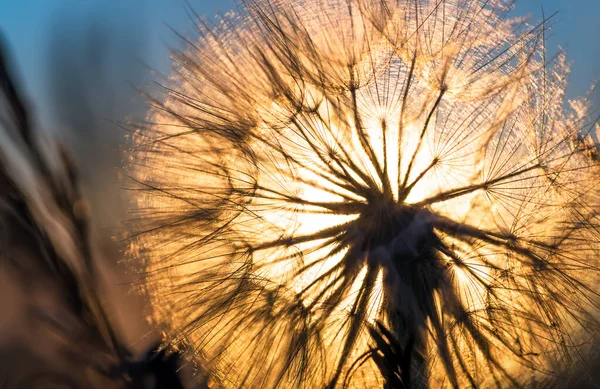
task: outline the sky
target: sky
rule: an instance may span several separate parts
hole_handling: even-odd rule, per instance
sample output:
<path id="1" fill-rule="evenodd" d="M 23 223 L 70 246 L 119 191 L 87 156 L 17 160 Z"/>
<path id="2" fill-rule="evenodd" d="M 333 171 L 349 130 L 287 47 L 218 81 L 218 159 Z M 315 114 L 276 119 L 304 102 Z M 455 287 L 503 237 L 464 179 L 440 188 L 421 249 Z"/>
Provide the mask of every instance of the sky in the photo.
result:
<path id="1" fill-rule="evenodd" d="M 191 28 L 192 22 L 186 10 L 186 0 L 1 0 L 0 5 L 0 30 L 11 51 L 20 78 L 29 98 L 42 116 L 47 114 L 48 100 L 52 100 L 48 83 L 49 75 L 56 74 L 57 65 L 51 62 L 56 54 L 53 50 L 63 51 L 71 49 L 69 45 L 81 47 L 91 25 L 100 26 L 109 44 L 121 46 L 118 50 L 120 65 L 133 69 L 133 64 L 143 64 L 162 73 L 168 73 L 168 46 L 180 43 L 170 27 L 185 35 Z M 600 45 L 597 40 L 600 35 L 600 0 L 518 0 L 514 15 L 530 15 L 533 20 L 541 20 L 542 8 L 547 16 L 559 10 L 555 19 L 557 23 L 549 37 L 549 47 L 561 46 L 566 49 L 572 65 L 571 80 L 567 96 L 573 97 L 586 93 L 593 81 L 600 77 Z M 235 0 L 189 0 L 189 3 L 198 14 L 211 16 L 219 12 L 226 12 L 234 7 Z M 127 82 L 133 84 L 146 82 L 154 76 L 143 76 L 136 71 L 119 74 Z M 114 58 L 106 60 L 114 63 Z M 54 73 L 49 72 L 53 65 Z"/>
<path id="2" fill-rule="evenodd" d="M 178 40 L 171 28 L 185 35 L 193 26 L 186 5 L 186 0 L 0 0 L 0 35 L 8 46 L 21 83 L 25 88 L 30 101 L 37 107 L 37 115 L 46 116 L 51 109 L 47 103 L 53 96 L 49 82 L 56 73 L 56 55 L 70 55 L 69 61 L 85 60 L 78 51 L 82 51 L 92 30 L 96 29 L 110 47 L 112 57 L 105 60 L 122 70 L 116 77 L 123 77 L 122 81 L 138 86 L 152 78 L 149 70 L 143 68 L 140 64 L 164 73 L 168 72 L 169 60 L 168 46 L 177 44 Z M 234 0 L 207 1 L 203 0 L 190 0 L 193 10 L 201 15 L 214 15 L 218 12 L 226 12 L 234 7 Z M 133 68 L 144 75 L 130 73 Z M 70 63 L 69 70 L 78 65 Z"/>

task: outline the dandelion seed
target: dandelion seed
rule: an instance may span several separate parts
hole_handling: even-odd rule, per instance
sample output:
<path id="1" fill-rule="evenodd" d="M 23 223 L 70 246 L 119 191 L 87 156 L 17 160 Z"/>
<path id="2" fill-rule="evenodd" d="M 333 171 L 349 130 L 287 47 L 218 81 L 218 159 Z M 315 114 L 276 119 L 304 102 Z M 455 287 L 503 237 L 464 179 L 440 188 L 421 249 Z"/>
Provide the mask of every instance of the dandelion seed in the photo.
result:
<path id="1" fill-rule="evenodd" d="M 247 2 L 240 16 L 228 15 L 215 26 L 198 23 L 199 40 L 174 55 L 176 64 L 166 97 L 150 113 L 151 122 L 137 133 L 131 175 L 139 185 L 137 234 L 131 252 L 147 260 L 147 289 L 153 301 L 153 318 L 167 327 L 166 341 L 186 345 L 197 364 L 210 371 L 217 386 L 244 388 L 393 387 L 486 387 L 524 384 L 533 371 L 544 371 L 548 358 L 568 358 L 580 337 L 594 322 L 597 264 L 597 161 L 589 133 L 594 127 L 583 102 L 562 103 L 568 68 L 561 54 L 551 64 L 546 60 L 544 36 L 548 21 L 533 26 L 504 17 L 509 8 L 499 1 L 467 0 L 303 0 L 257 0 Z"/>

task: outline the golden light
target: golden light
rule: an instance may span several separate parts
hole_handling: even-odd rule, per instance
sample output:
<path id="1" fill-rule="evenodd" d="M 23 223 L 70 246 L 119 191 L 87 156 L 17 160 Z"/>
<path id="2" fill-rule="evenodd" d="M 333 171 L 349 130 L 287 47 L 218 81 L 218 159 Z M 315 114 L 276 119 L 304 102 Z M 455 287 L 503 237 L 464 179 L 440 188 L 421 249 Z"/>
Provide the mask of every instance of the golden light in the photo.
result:
<path id="1" fill-rule="evenodd" d="M 527 381 L 554 356 L 567 357 L 576 340 L 564 334 L 586 328 L 592 322 L 594 283 L 597 266 L 597 168 L 586 132 L 593 126 L 584 109 L 568 110 L 561 103 L 567 69 L 560 59 L 551 70 L 544 61 L 544 23 L 517 32 L 511 20 L 502 19 L 502 3 L 473 0 L 420 1 L 352 0 L 264 1 L 248 4 L 244 15 L 226 17 L 215 27 L 200 25 L 200 43 L 177 55 L 173 83 L 164 102 L 149 114 L 151 125 L 139 130 L 131 171 L 141 188 L 138 204 L 140 233 L 131 250 L 147 261 L 147 289 L 154 304 L 153 319 L 168 328 L 166 341 L 186 346 L 198 366 L 209 372 L 216 386 L 247 388 L 382 387 L 401 383 L 407 387 L 502 386 L 502 382 Z"/>

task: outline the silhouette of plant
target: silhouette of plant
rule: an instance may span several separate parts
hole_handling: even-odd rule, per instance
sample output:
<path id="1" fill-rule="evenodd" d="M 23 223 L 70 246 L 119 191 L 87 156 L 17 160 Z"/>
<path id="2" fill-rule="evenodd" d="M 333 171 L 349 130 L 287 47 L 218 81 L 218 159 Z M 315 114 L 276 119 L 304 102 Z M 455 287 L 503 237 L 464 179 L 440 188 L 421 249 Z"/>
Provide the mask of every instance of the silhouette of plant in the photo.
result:
<path id="1" fill-rule="evenodd" d="M 568 71 L 563 54 L 546 59 L 545 37 L 550 18 L 534 26 L 505 16 L 511 8 L 501 1 L 465 0 L 248 0 L 239 14 L 228 14 L 213 25 L 198 21 L 198 38 L 173 55 L 175 65 L 163 98 L 156 98 L 146 124 L 139 124 L 129 170 L 139 202 L 134 210 L 131 256 L 146 260 L 145 288 L 153 301 L 153 320 L 166 326 L 165 341 L 184 345 L 200 366 L 209 370 L 216 386 L 241 388 L 398 387 L 499 387 L 524 385 L 533 374 L 546 372 L 548 358 L 570 359 L 586 332 L 596 325 L 598 253 L 598 159 L 590 133 L 595 125 L 583 100 L 563 103 Z"/>
<path id="2" fill-rule="evenodd" d="M 86 388 L 101 387 L 96 382 L 103 382 L 102 387 L 170 389 L 184 388 L 178 376 L 180 354 L 155 347 L 138 361 L 122 339 L 122 335 L 112 322 L 99 287 L 97 243 L 90 231 L 90 223 L 86 200 L 80 191 L 77 171 L 68 151 L 55 140 L 45 138 L 34 129 L 34 120 L 22 97 L 9 68 L 4 47 L 0 45 L 0 265 L 15 274 L 23 286 L 30 289 L 43 278 L 59 292 L 59 304 L 72 316 L 67 319 L 57 320 L 41 308 L 35 309 L 34 317 L 66 339 L 67 345 L 56 358 L 72 362 L 71 370 L 81 368 L 84 372 L 67 373 L 51 371 L 34 372 L 20 382 L 0 376 L 0 387 L 16 384 L 18 388 L 44 388 L 53 387 L 78 388 L 81 383 L 76 377 L 84 375 Z M 77 326 L 68 326 L 74 321 Z M 99 376 L 106 380 L 99 381 Z"/>

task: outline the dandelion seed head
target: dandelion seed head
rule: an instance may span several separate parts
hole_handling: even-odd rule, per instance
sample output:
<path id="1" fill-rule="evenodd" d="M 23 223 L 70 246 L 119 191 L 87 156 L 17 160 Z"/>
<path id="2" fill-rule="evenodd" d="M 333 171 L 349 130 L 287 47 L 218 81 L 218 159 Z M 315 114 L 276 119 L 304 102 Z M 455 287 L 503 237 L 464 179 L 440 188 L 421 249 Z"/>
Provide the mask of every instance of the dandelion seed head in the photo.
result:
<path id="1" fill-rule="evenodd" d="M 228 15 L 214 26 L 198 23 L 199 39 L 174 57 L 176 63 L 166 97 L 149 113 L 150 123 L 139 130 L 132 158 L 132 177 L 139 185 L 137 234 L 131 252 L 146 259 L 147 289 L 153 302 L 153 318 L 167 328 L 167 341 L 186 346 L 197 363 L 210 372 L 218 386 L 248 388 L 380 387 L 391 379 L 380 366 L 372 328 L 386 328 L 411 362 L 402 378 L 412 377 L 413 387 L 501 386 L 518 382 L 517 371 L 544 370 L 543 358 L 568 356 L 575 337 L 592 322 L 593 277 L 597 269 L 596 163 L 591 156 L 595 147 L 587 134 L 593 125 L 583 101 L 574 101 L 569 109 L 562 104 L 568 68 L 562 56 L 549 65 L 545 58 L 545 21 L 536 26 L 503 17 L 509 8 L 503 2 L 471 0 L 423 1 L 354 0 L 249 1 L 240 15 Z"/>

